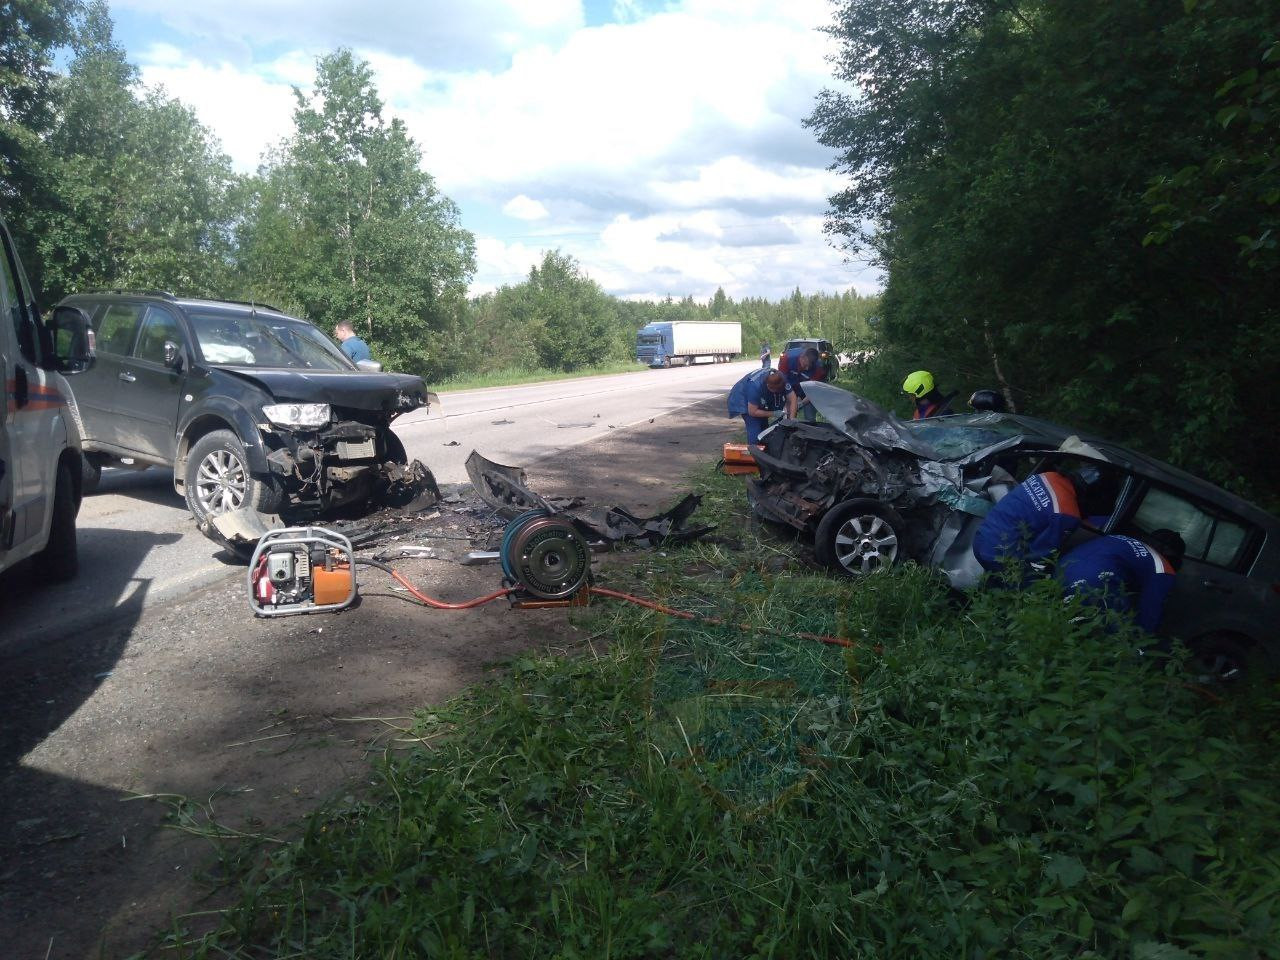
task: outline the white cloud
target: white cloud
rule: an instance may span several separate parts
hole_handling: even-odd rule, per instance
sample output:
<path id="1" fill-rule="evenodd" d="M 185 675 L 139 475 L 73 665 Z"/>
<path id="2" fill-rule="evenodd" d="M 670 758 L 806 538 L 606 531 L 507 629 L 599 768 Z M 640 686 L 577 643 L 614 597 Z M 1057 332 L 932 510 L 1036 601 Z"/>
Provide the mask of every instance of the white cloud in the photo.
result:
<path id="1" fill-rule="evenodd" d="M 678 0 L 649 16 L 635 0 L 617 0 L 616 23 L 584 29 L 577 0 L 480 0 L 480 5 L 439 14 L 440 0 L 409 12 L 410 0 L 398 0 L 376 13 L 328 0 L 304 6 L 300 0 L 235 1 L 177 13 L 163 0 L 117 0 L 177 23 L 197 23 L 219 35 L 291 40 L 289 53 L 243 67 L 235 56 L 201 58 L 200 47 L 152 46 L 140 55 L 143 77 L 193 105 L 243 171 L 255 167 L 262 149 L 289 134 L 293 100 L 288 86 L 311 84 L 316 54 L 343 43 L 369 62 L 389 112 L 403 119 L 424 152 L 424 165 L 462 209 L 463 223 L 478 231 L 476 292 L 523 279 L 547 248 L 572 253 L 598 282 L 619 295 L 708 296 L 721 284 L 733 296 L 782 296 L 794 289 L 874 289 L 877 275 L 845 264 L 821 231 L 828 198 L 844 184 L 825 168 L 832 157 L 801 124 L 820 89 L 833 85 L 827 60 L 832 41 L 818 30 L 831 19 L 827 0 Z M 443 37 L 457 47 L 447 58 L 435 55 Z"/>
<path id="2" fill-rule="evenodd" d="M 549 216 L 548 210 L 542 203 L 523 194 L 520 194 L 508 201 L 502 208 L 503 213 L 520 220 L 531 221 L 544 219 Z"/>
<path id="3" fill-rule="evenodd" d="M 466 4 L 445 0 L 383 0 L 375 4 L 352 3 L 347 0 L 221 0 L 211 3 L 176 2 L 172 0 L 113 0 L 112 9 L 132 11 L 149 17 L 175 31 L 198 38 L 215 47 L 217 56 L 230 56 L 232 51 L 247 53 L 260 47 L 286 45 L 326 51 L 340 45 L 380 49 L 390 53 L 418 57 L 438 68 L 461 69 L 484 63 L 498 68 L 513 51 L 528 43 L 560 43 L 583 23 L 580 0 L 467 0 Z"/>

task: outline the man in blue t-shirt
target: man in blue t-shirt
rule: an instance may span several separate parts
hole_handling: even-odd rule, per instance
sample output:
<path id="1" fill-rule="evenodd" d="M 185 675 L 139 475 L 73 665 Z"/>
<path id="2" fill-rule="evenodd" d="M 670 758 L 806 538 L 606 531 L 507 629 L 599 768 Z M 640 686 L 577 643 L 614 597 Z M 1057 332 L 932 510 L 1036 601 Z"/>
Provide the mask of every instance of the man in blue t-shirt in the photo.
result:
<path id="1" fill-rule="evenodd" d="M 1090 604 L 1120 612 L 1134 610 L 1134 622 L 1143 630 L 1154 633 L 1159 626 L 1165 603 L 1174 586 L 1185 551 L 1185 544 L 1180 534 L 1166 529 L 1156 529 L 1142 539 L 1120 535 L 1104 535 L 1089 541 L 1065 554 L 1056 573 L 1068 595 L 1082 594 Z"/>
<path id="2" fill-rule="evenodd" d="M 352 324 L 347 321 L 341 321 L 335 326 L 334 335 L 340 341 L 341 349 L 353 363 L 372 359 L 371 353 L 367 343 L 355 334 Z"/>
<path id="3" fill-rule="evenodd" d="M 794 393 L 784 377 L 777 371 L 763 368 L 749 373 L 737 382 L 728 394 L 728 413 L 730 417 L 741 416 L 746 427 L 748 445 L 758 445 L 760 432 L 767 426 L 770 414 L 786 410 L 787 416 L 794 416 L 796 399 Z"/>
<path id="4" fill-rule="evenodd" d="M 1064 542 L 1083 522 L 1078 500 L 1081 489 L 1098 478 L 1098 469 L 1088 465 L 1071 474 L 1053 471 L 1032 475 L 998 502 L 987 514 L 974 537 L 973 553 L 984 569 L 993 573 L 1004 573 L 1008 564 L 1013 563 L 1019 571 L 1018 583 L 1024 584 L 1034 576 L 1028 565 L 1043 560 L 1061 548 Z"/>

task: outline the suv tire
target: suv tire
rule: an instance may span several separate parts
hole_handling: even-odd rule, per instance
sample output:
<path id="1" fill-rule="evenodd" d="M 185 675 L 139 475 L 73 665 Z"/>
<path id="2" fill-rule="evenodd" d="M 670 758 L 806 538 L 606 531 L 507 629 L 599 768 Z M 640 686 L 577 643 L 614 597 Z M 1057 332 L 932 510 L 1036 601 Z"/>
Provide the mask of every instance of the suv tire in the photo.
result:
<path id="1" fill-rule="evenodd" d="M 833 571 L 844 576 L 860 576 L 893 566 L 902 554 L 902 537 L 905 530 L 904 523 L 896 511 L 874 500 L 854 499 L 837 504 L 824 515 L 815 532 L 815 559 Z"/>
<path id="2" fill-rule="evenodd" d="M 50 531 L 46 546 L 36 557 L 36 568 L 51 580 L 64 581 L 74 577 L 78 569 L 77 539 L 75 522 L 77 511 L 71 470 L 65 461 L 58 466 Z"/>
<path id="3" fill-rule="evenodd" d="M 202 527 L 213 517 L 239 508 L 249 508 L 260 514 L 275 514 L 283 502 L 282 490 L 272 482 L 255 477 L 249 472 L 247 456 L 244 445 L 236 434 L 229 430 L 217 430 L 204 435 L 193 446 L 188 456 L 185 483 L 185 495 L 189 509 Z"/>

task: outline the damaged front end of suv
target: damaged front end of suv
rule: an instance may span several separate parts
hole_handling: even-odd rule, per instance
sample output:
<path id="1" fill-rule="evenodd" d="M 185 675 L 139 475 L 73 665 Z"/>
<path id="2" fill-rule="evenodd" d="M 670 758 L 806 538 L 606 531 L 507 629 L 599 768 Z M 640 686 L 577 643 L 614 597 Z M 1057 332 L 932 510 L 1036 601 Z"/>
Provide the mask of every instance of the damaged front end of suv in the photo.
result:
<path id="1" fill-rule="evenodd" d="M 237 398 L 237 420 L 250 415 L 254 431 L 213 431 L 193 442 L 179 468 L 186 475 L 185 495 L 201 529 L 213 539 L 233 544 L 255 540 L 285 518 L 296 523 L 345 507 L 406 506 L 420 500 L 439 498 L 432 473 L 419 462 L 408 463 L 404 446 L 391 429 L 392 422 L 404 413 L 428 407 L 432 397 L 419 377 L 403 374 L 268 370 L 223 366 L 213 371 L 214 377 L 240 383 L 238 388 L 217 391 Z"/>

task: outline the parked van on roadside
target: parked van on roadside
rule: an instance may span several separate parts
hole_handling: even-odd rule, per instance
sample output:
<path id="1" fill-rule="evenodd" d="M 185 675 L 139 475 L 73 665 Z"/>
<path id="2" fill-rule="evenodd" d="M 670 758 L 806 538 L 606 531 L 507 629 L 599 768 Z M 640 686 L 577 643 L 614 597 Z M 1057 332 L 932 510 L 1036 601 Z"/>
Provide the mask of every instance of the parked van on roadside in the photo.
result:
<path id="1" fill-rule="evenodd" d="M 77 429 L 67 401 L 68 393 L 65 377 L 86 371 L 93 363 L 92 337 L 86 314 L 73 307 L 58 308 L 47 323 L 41 317 L 6 224 L 0 217 L 0 358 L 4 387 L 4 413 L 0 434 L 0 573 L 32 557 L 38 576 L 56 580 L 71 578 L 77 571 L 76 520 L 81 498 L 82 462 Z"/>

